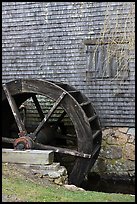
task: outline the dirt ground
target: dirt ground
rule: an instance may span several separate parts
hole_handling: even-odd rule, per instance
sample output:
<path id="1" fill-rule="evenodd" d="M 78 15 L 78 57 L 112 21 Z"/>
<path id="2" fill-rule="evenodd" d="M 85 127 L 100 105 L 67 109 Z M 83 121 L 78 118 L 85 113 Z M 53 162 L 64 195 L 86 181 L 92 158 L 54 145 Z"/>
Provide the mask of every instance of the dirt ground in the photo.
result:
<path id="1" fill-rule="evenodd" d="M 43 178 L 43 176 L 39 174 L 35 174 L 30 171 L 30 169 L 25 168 L 18 164 L 8 164 L 6 163 L 2 164 L 2 176 L 4 177 L 8 177 L 12 175 L 13 176 L 17 177 L 17 176 L 25 179 L 26 181 L 26 179 L 33 182 L 34 183 L 36 183 L 44 186 L 55 185 L 55 184 L 51 182 L 53 181 L 50 181 L 48 177 L 44 176 Z M 2 202 L 24 202 L 20 200 L 13 194 L 14 195 L 6 195 L 2 193 Z"/>

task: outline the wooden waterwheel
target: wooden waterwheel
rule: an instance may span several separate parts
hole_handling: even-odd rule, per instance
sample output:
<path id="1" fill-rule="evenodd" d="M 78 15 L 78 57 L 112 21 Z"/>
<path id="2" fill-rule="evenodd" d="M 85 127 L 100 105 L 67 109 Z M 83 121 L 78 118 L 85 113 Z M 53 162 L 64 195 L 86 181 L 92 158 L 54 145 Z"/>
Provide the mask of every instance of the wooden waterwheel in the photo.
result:
<path id="1" fill-rule="evenodd" d="M 3 84 L 2 95 L 2 138 L 3 148 L 5 145 L 9 145 L 16 149 L 51 149 L 58 155 L 69 155 L 74 158 L 74 163 L 69 174 L 69 183 L 80 187 L 80 185 L 94 164 L 99 154 L 101 146 L 102 136 L 101 127 L 98 116 L 93 106 L 86 96 L 85 96 L 79 91 L 67 84 L 56 82 L 33 79 L 19 79 Z M 28 127 L 24 121 L 25 121 L 21 114 L 21 108 L 28 100 L 32 100 L 34 104 L 40 119 L 36 126 L 32 128 Z M 73 131 L 69 132 L 68 122 L 70 120 Z M 44 102 L 39 99 L 42 97 L 46 100 Z M 11 128 L 16 125 L 16 131 Z M 45 105 L 45 109 L 42 108 L 44 103 Z M 46 106 L 47 108 L 45 113 Z M 50 105 L 46 105 L 50 103 Z"/>

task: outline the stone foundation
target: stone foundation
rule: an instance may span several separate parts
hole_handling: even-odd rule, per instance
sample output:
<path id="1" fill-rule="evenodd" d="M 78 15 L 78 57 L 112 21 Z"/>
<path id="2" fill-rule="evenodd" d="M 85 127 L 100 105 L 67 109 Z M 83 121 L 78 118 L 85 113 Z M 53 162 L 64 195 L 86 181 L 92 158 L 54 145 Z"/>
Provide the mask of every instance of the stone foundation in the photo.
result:
<path id="1" fill-rule="evenodd" d="M 40 177 L 44 177 L 46 176 L 48 180 L 49 180 L 56 184 L 61 185 L 68 184 L 68 177 L 67 170 L 64 166 L 60 166 L 60 163 L 54 162 L 52 164 L 46 165 L 25 165 L 27 164 L 22 165 L 23 168 L 27 168 L 29 172 L 31 172 L 33 174 L 38 174 L 42 176 Z"/>
<path id="2" fill-rule="evenodd" d="M 103 135 L 102 146 L 99 157 L 95 163 L 94 167 L 92 168 L 91 173 L 95 172 L 96 173 L 100 175 L 102 177 L 108 178 L 108 179 L 116 177 L 117 178 L 132 180 L 134 181 L 135 173 L 135 128 L 131 128 L 123 127 L 124 128 L 118 127 L 115 127 L 111 128 L 107 128 L 103 129 Z"/>

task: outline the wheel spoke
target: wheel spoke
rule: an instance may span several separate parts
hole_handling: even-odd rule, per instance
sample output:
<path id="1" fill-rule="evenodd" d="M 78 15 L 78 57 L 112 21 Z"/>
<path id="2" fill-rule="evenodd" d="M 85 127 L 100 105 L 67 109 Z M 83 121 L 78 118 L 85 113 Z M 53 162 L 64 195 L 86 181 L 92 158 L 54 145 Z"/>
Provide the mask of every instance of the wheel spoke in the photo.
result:
<path id="1" fill-rule="evenodd" d="M 41 119 L 43 119 L 45 117 L 40 105 L 38 100 L 36 96 L 37 95 L 33 95 L 32 98 L 37 109 Z"/>
<path id="2" fill-rule="evenodd" d="M 36 139 L 36 136 L 42 127 L 48 120 L 49 118 L 55 110 L 59 105 L 62 100 L 66 94 L 66 92 L 63 92 L 56 101 L 52 107 L 49 111 L 48 113 L 43 119 L 33 133 L 33 139 Z"/>
<path id="3" fill-rule="evenodd" d="M 63 121 L 63 119 L 66 114 L 65 110 L 60 116 L 56 122 L 54 123 L 54 127 L 58 127 L 58 126 L 61 121 L 62 119 Z"/>
<path id="4" fill-rule="evenodd" d="M 25 126 L 22 120 L 17 106 L 14 99 L 10 93 L 8 89 L 6 84 L 3 84 L 3 89 L 5 93 L 6 97 L 8 101 L 14 117 L 17 124 L 18 128 L 20 132 L 21 133 L 26 134 L 27 132 L 25 128 Z"/>

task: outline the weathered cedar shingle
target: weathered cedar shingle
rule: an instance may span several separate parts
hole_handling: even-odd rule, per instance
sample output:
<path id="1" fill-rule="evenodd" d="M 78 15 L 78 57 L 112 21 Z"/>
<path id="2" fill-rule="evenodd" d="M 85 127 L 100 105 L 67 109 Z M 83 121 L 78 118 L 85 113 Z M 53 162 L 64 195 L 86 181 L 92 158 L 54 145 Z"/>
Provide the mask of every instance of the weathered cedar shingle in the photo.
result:
<path id="1" fill-rule="evenodd" d="M 121 87 L 120 81 L 98 80 L 96 82 L 86 75 L 86 63 L 87 58 L 86 53 L 86 46 L 83 41 L 90 38 L 95 39 L 100 37 L 100 33 L 103 29 L 105 21 L 107 16 L 106 12 L 108 7 L 110 24 L 109 30 L 106 34 L 106 37 L 110 37 L 114 32 L 116 36 L 123 36 L 125 23 L 127 23 L 128 29 L 126 32 L 127 37 L 134 30 L 134 12 L 132 17 L 130 14 L 131 8 L 134 2 L 2 2 L 2 80 L 5 82 L 17 78 L 40 78 L 49 80 L 62 81 L 74 86 L 83 92 L 94 104 L 100 117 L 103 126 L 134 126 L 135 113 L 134 115 L 135 105 L 134 97 L 135 91 L 134 79 L 135 71 L 135 54 L 134 49 L 129 52 L 129 58 L 130 78 L 129 82 L 124 82 Z M 123 95 L 116 96 L 115 93 L 121 88 Z M 118 16 L 119 21 L 117 29 L 115 28 L 116 24 L 115 20 Z"/>

